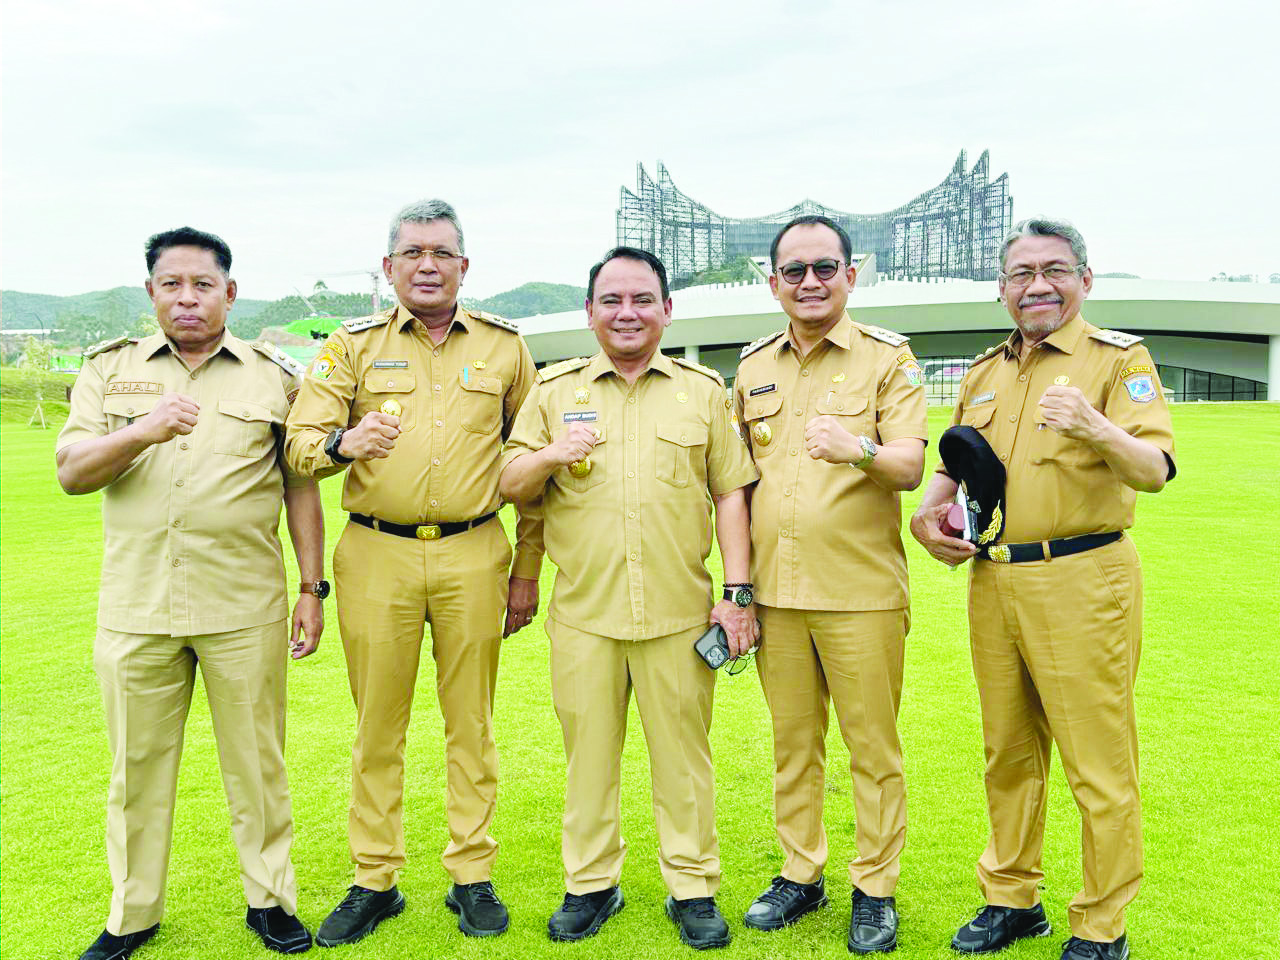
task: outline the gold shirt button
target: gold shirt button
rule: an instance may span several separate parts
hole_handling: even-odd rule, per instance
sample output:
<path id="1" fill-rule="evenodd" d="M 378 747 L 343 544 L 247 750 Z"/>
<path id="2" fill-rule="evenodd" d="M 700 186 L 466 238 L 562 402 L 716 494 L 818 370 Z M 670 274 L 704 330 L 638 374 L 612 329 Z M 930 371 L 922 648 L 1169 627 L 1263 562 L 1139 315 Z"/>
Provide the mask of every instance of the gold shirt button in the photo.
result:
<path id="1" fill-rule="evenodd" d="M 630 441 L 634 441 L 635 437 L 634 434 L 628 434 L 627 436 L 627 440 Z"/>
<path id="2" fill-rule="evenodd" d="M 1019 374 L 1019 381 L 1026 381 L 1027 377 L 1025 374 L 1021 374 L 1020 376 Z"/>
<path id="3" fill-rule="evenodd" d="M 436 391 L 440 391 L 441 389 L 441 385 L 439 384 L 435 384 L 434 386 L 434 390 Z"/>
<path id="4" fill-rule="evenodd" d="M 180 479 L 176 481 L 176 486 L 180 487 L 184 485 L 184 480 Z"/>
<path id="5" fill-rule="evenodd" d="M 174 558 L 172 562 L 172 566 L 176 567 L 180 566 L 182 561 L 178 558 Z"/>
<path id="6" fill-rule="evenodd" d="M 189 444 L 185 441 L 180 443 L 179 445 L 181 449 L 185 450 L 189 448 Z"/>
<path id="7" fill-rule="evenodd" d="M 789 451 L 789 454 L 793 456 L 797 455 L 798 451 L 797 449 L 793 448 Z"/>
<path id="8" fill-rule="evenodd" d="M 435 465 L 439 465 L 440 463 L 440 459 L 438 458 L 433 458 L 432 462 L 434 466 Z"/>
<path id="9" fill-rule="evenodd" d="M 1011 423 L 1012 422 L 1016 422 L 1017 418 L 1017 414 L 1011 414 L 1009 418 Z"/>
<path id="10" fill-rule="evenodd" d="M 438 427 L 443 427 L 443 421 L 441 420 L 436 420 L 434 424 Z"/>
<path id="11" fill-rule="evenodd" d="M 803 377 L 807 377 L 810 375 L 810 371 L 806 369 L 802 371 L 802 375 Z"/>
<path id="12" fill-rule="evenodd" d="M 630 478 L 634 478 L 635 474 L 633 471 L 629 471 L 627 475 L 629 479 Z"/>
<path id="13" fill-rule="evenodd" d="M 629 555 L 630 560 L 635 561 L 637 558 L 637 554 L 633 552 Z"/>
<path id="14" fill-rule="evenodd" d="M 242 416 L 247 419 L 250 415 L 250 411 L 246 409 L 242 411 Z"/>
<path id="15" fill-rule="evenodd" d="M 634 511 L 629 511 L 628 514 L 628 518 L 633 519 L 635 519 L 636 515 Z"/>
<path id="16" fill-rule="evenodd" d="M 175 520 L 171 522 L 174 527 L 178 527 L 182 524 L 180 519 L 175 519 Z"/>
<path id="17" fill-rule="evenodd" d="M 434 507 L 438 506 L 438 501 L 434 499 L 430 501 L 430 506 Z"/>
<path id="18" fill-rule="evenodd" d="M 133 407 L 129 407 L 126 409 L 126 413 L 130 415 L 134 413 L 134 409 Z"/>
<path id="19" fill-rule="evenodd" d="M 784 495 L 787 496 L 791 496 L 792 494 L 792 489 L 789 487 L 784 490 Z"/>
<path id="20" fill-rule="evenodd" d="M 628 403 L 632 404 L 636 403 L 636 398 L 633 396 L 629 397 L 628 398 Z"/>

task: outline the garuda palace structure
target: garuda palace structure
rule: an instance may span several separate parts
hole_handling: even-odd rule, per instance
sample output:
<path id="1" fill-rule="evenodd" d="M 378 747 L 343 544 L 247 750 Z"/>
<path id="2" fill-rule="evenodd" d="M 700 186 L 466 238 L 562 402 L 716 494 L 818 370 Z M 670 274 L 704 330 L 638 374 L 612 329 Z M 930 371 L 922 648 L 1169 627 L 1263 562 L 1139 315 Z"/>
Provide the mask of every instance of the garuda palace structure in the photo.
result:
<path id="1" fill-rule="evenodd" d="M 651 251 L 664 262 L 673 281 L 681 281 L 698 272 L 733 260 L 742 254 L 751 257 L 767 256 L 777 228 L 799 215 L 822 214 L 840 223 L 851 237 L 855 252 L 874 255 L 877 274 L 890 279 L 951 278 L 994 281 L 998 273 L 999 247 L 1012 226 L 1012 206 L 1007 173 L 990 182 L 988 152 L 966 173 L 966 152 L 962 149 L 951 171 L 942 182 L 897 209 L 877 214 L 856 214 L 837 210 L 807 199 L 789 209 L 761 217 L 738 219 L 721 216 L 677 190 L 664 164 L 658 163 L 656 183 L 638 163 L 636 192 L 623 187 L 617 217 L 617 242 Z"/>

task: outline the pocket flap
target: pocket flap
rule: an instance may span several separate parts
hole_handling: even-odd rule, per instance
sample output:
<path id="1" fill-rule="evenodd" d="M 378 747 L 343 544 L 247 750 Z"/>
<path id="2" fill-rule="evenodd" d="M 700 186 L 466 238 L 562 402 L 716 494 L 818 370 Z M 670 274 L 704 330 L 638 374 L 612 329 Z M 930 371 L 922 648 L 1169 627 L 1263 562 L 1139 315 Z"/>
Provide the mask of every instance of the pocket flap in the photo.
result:
<path id="1" fill-rule="evenodd" d="M 706 426 L 702 424 L 675 424 L 656 424 L 656 433 L 659 438 L 683 447 L 692 447 L 706 444 L 708 435 Z"/>
<path id="2" fill-rule="evenodd" d="M 148 394 L 130 395 L 117 395 L 104 396 L 102 408 L 104 413 L 125 418 L 134 418 L 142 416 L 150 412 L 158 402 L 161 396 Z"/>
<path id="3" fill-rule="evenodd" d="M 463 389 L 469 391 L 483 393 L 496 396 L 502 394 L 502 382 L 500 378 L 489 376 L 464 376 L 460 374 L 460 384 Z"/>
<path id="4" fill-rule="evenodd" d="M 747 398 L 744 403 L 744 419 L 750 421 L 770 416 L 777 413 L 782 405 L 783 398 L 781 393 L 776 391 L 753 398 Z"/>
<path id="5" fill-rule="evenodd" d="M 396 393 L 405 393 L 413 391 L 415 387 L 415 375 L 410 372 L 379 370 L 366 374 L 363 384 L 364 390 L 373 394 Z"/>
<path id="6" fill-rule="evenodd" d="M 278 419 L 272 413 L 270 407 L 256 402 L 241 400 L 223 399 L 218 402 L 218 412 L 246 422 L 259 421 L 273 421 Z"/>
<path id="7" fill-rule="evenodd" d="M 862 414 L 867 408 L 869 402 L 865 396 L 847 395 L 841 395 L 830 392 L 819 401 L 815 409 L 821 414 L 848 415 Z"/>
<path id="8" fill-rule="evenodd" d="M 964 409 L 960 423 L 977 428 L 985 427 L 990 423 L 995 409 L 994 403 Z"/>

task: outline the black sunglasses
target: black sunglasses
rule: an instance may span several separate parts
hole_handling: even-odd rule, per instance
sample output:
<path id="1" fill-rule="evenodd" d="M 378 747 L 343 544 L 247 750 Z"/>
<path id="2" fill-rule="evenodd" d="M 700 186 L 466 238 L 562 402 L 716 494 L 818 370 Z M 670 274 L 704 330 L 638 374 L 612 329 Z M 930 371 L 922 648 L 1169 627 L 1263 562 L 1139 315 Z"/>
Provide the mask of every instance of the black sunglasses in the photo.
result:
<path id="1" fill-rule="evenodd" d="M 811 263 L 804 263 L 797 261 L 790 262 L 778 268 L 778 272 L 789 284 L 797 284 L 802 281 L 811 266 L 816 277 L 822 281 L 830 280 L 839 272 L 842 264 L 840 260 L 829 258 L 823 258 Z"/>

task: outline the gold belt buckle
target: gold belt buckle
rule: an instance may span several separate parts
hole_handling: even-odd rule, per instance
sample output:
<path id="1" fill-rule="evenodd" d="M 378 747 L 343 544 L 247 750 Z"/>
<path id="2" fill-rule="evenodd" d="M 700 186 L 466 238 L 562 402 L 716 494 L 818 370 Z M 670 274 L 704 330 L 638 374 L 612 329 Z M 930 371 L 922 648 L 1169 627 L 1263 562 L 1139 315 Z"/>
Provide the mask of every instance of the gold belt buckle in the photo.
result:
<path id="1" fill-rule="evenodd" d="M 441 536 L 441 529 L 439 525 L 433 524 L 428 525 L 419 525 L 416 530 L 416 535 L 418 539 L 425 540 L 438 540 Z"/>
<path id="2" fill-rule="evenodd" d="M 998 563 L 1011 563 L 1011 552 L 1008 546 L 1003 544 L 992 547 L 988 549 L 988 555 L 991 560 Z"/>

